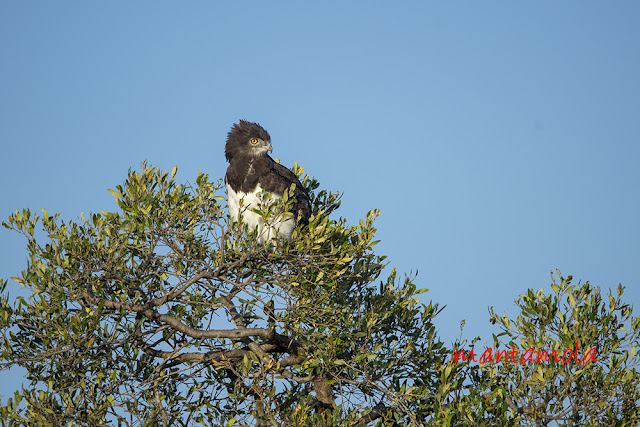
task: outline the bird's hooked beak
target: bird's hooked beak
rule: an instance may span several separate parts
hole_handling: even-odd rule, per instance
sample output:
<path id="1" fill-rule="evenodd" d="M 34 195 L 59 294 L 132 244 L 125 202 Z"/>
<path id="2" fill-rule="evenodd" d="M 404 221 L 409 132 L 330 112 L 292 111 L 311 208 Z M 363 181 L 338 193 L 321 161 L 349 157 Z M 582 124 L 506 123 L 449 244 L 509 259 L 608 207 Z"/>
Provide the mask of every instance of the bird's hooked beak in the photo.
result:
<path id="1" fill-rule="evenodd" d="M 267 143 L 266 141 L 266 149 L 268 152 L 272 152 L 272 146 L 269 140 Z"/>

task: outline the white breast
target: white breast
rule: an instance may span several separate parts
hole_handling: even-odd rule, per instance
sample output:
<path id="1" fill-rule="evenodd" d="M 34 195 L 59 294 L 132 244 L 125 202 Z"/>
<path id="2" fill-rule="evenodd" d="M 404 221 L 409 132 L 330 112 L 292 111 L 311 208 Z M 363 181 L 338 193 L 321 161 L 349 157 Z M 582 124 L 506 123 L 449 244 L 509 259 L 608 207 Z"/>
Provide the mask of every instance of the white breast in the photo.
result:
<path id="1" fill-rule="evenodd" d="M 292 215 L 283 213 L 271 216 L 266 223 L 262 216 L 252 211 L 252 209 L 258 209 L 265 213 L 268 209 L 268 205 L 274 201 L 281 198 L 273 196 L 269 199 L 263 201 L 263 191 L 259 184 L 253 192 L 245 193 L 241 191 L 236 192 L 227 183 L 228 202 L 229 212 L 232 219 L 237 221 L 241 215 L 243 223 L 247 224 L 249 230 L 253 230 L 258 229 L 258 243 L 263 244 L 277 237 L 290 240 L 295 224 L 295 220 Z"/>

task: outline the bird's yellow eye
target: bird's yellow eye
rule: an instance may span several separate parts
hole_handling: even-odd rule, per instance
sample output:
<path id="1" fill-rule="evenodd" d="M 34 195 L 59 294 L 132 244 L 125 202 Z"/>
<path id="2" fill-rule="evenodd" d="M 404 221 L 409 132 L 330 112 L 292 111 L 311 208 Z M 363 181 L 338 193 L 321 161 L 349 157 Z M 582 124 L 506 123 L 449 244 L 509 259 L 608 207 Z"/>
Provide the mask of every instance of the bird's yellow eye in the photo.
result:
<path id="1" fill-rule="evenodd" d="M 251 143 L 255 145 L 256 144 L 258 143 L 258 139 L 254 138 L 250 140 Z"/>

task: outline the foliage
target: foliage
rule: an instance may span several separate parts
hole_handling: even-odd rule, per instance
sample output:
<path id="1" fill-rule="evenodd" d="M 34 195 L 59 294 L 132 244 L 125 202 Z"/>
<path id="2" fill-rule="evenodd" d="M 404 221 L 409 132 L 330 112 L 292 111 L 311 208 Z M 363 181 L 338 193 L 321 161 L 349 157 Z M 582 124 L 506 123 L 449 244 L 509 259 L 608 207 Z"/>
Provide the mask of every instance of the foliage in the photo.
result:
<path id="1" fill-rule="evenodd" d="M 13 307 L 3 300 L 3 366 L 18 365 L 27 368 L 30 384 L 2 409 L 3 416 L 17 423 L 24 419 L 52 424 L 102 424 L 116 420 L 123 425 L 250 424 L 327 425 L 387 418 L 414 424 L 431 413 L 430 396 L 438 381 L 434 374 L 447 356 L 431 322 L 438 306 L 421 304 L 415 297 L 419 292 L 410 279 L 398 280 L 394 271 L 386 280 L 378 280 L 384 266 L 384 258 L 373 254 L 375 210 L 354 227 L 330 216 L 339 205 L 339 195 L 322 191 L 314 193 L 318 183 L 305 177 L 304 184 L 312 195 L 314 214 L 308 227 L 295 233 L 292 240 L 274 245 L 257 245 L 254 231 L 230 222 L 218 201 L 222 183 L 211 183 L 202 172 L 194 185 L 177 185 L 174 175 L 143 165 L 142 173 L 130 172 L 125 183 L 112 191 L 120 211 L 95 214 L 78 222 L 65 222 L 45 212 L 39 217 L 26 210 L 11 216 L 5 225 L 28 237 L 29 266 L 17 280 L 34 293 L 29 300 L 19 298 Z M 39 226 L 46 232 L 46 244 L 35 238 Z M 261 212 L 268 221 L 279 207 L 271 207 Z"/>
<path id="2" fill-rule="evenodd" d="M 558 271 L 556 280 L 552 275 L 551 294 L 545 295 L 541 288 L 537 293 L 530 289 L 515 302 L 521 311 L 516 319 L 498 315 L 490 308 L 491 321 L 498 324 L 502 332 L 494 336 L 493 348 L 507 350 L 509 361 L 494 362 L 476 366 L 472 386 L 474 390 L 485 390 L 476 401 L 468 420 L 470 424 L 484 425 L 484 421 L 491 418 L 515 425 L 544 426 L 548 425 L 571 426 L 635 426 L 640 424 L 640 376 L 637 370 L 640 359 L 636 351 L 640 343 L 640 319 L 632 316 L 633 307 L 621 301 L 624 289 L 621 285 L 604 300 L 600 290 L 587 283 L 572 285 L 572 276 L 562 277 Z"/>
<path id="3" fill-rule="evenodd" d="M 562 425 L 638 425 L 638 320 L 621 300 L 622 290 L 606 304 L 596 287 L 570 285 L 570 277 L 552 286 L 553 294 L 526 292 L 517 303 L 522 313 L 514 320 L 490 313 L 503 332 L 494 337 L 495 348 L 573 349 L 575 343 L 596 349 L 597 361 L 582 366 L 574 363 L 480 363 L 455 359 L 453 351 L 461 351 L 464 341 L 447 348 L 437 337 L 434 321 L 440 310 L 437 304 L 421 304 L 414 277 L 398 278 L 394 269 L 384 278 L 385 257 L 373 253 L 376 211 L 369 212 L 356 226 L 335 215 L 340 203 L 338 194 L 318 190 L 318 183 L 306 176 L 302 181 L 313 202 L 313 214 L 309 226 L 296 230 L 291 240 L 262 245 L 256 243 L 256 231 L 230 220 L 224 209 L 221 182 L 212 182 L 201 172 L 193 185 L 176 183 L 176 167 L 169 173 L 143 164 L 141 172 L 130 171 L 124 184 L 109 191 L 117 198 L 118 209 L 67 222 L 55 215 L 16 211 L 3 225 L 27 237 L 28 266 L 16 280 L 31 292 L 31 297 L 10 299 L 5 292 L 8 282 L 2 280 L 0 306 L 0 367 L 21 366 L 27 370 L 27 384 L 0 406 L 0 419 L 10 425 L 269 425 L 282 426 L 387 425 L 546 425 L 552 421 Z M 287 196 L 281 203 L 257 211 L 271 222 L 292 202 Z"/>

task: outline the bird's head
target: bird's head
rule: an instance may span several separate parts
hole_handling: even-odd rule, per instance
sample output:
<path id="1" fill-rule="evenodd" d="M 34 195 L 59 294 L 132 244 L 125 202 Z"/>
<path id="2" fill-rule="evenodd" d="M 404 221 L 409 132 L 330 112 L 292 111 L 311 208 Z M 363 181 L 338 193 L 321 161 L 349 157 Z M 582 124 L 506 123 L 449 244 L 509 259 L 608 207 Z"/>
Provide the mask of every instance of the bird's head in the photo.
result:
<path id="1" fill-rule="evenodd" d="M 261 126 L 257 123 L 250 122 L 245 120 L 240 120 L 239 123 L 233 125 L 228 134 L 225 149 L 226 160 L 230 161 L 235 156 L 239 154 L 243 154 L 256 157 L 266 155 L 267 152 L 272 150 L 269 133 Z"/>

